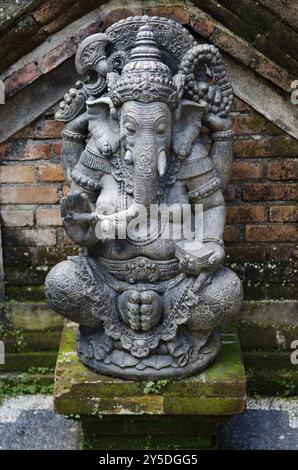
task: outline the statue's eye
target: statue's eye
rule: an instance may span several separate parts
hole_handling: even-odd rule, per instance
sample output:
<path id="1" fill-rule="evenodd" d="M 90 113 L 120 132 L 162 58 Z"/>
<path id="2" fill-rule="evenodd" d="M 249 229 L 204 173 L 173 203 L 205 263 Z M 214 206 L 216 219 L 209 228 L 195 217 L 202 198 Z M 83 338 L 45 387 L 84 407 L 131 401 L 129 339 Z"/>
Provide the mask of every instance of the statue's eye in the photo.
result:
<path id="1" fill-rule="evenodd" d="M 130 135 L 132 135 L 136 133 L 136 129 L 135 128 L 133 125 L 134 124 L 129 123 L 125 123 L 124 125 L 126 132 Z"/>
<path id="2" fill-rule="evenodd" d="M 157 135 L 162 136 L 164 135 L 167 129 L 166 123 L 159 123 L 156 127 L 156 131 Z"/>

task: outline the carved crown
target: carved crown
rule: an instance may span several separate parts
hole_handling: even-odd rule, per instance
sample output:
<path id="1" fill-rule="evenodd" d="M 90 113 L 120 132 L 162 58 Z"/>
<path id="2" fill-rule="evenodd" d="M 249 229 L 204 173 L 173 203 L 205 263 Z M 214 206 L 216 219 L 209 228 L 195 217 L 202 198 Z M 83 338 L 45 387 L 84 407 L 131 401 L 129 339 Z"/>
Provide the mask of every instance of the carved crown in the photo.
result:
<path id="1" fill-rule="evenodd" d="M 115 106 L 120 106 L 124 101 L 135 100 L 147 103 L 155 101 L 162 101 L 172 106 L 176 104 L 178 97 L 177 91 L 170 68 L 166 64 L 162 62 L 159 48 L 152 27 L 147 24 L 140 27 L 136 38 L 135 46 L 132 50 L 129 61 L 124 67 L 121 75 L 111 74 L 108 80 L 108 87 L 111 98 Z"/>

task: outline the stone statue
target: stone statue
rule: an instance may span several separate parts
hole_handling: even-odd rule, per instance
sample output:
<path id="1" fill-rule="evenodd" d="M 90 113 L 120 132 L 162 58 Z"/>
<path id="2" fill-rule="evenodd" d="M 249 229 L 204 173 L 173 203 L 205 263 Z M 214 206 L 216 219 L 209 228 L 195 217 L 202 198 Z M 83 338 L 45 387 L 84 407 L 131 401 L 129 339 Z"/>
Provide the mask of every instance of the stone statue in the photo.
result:
<path id="1" fill-rule="evenodd" d="M 213 361 L 220 348 L 219 326 L 235 318 L 242 306 L 242 288 L 238 276 L 223 265 L 225 255 L 222 237 L 225 223 L 225 206 L 222 191 L 230 177 L 232 158 L 233 131 L 229 113 L 234 95 L 219 52 L 213 45 L 198 44 L 183 26 L 165 18 L 142 16 L 121 20 L 102 33 L 91 35 L 80 44 L 76 57 L 77 71 L 87 77 L 65 95 L 55 118 L 66 122 L 63 132 L 62 163 L 71 188 L 69 194 L 60 201 L 64 228 L 69 237 L 82 247 L 79 255 L 57 264 L 49 273 L 46 280 L 46 297 L 49 304 L 56 312 L 79 324 L 77 351 L 82 362 L 97 372 L 118 377 L 139 379 L 168 377 L 179 378 L 196 373 Z M 175 218 L 185 205 L 191 209 L 183 218 L 193 227 L 196 204 L 203 208 L 200 219 L 201 238 L 164 236 L 165 224 L 171 233 L 177 224 Z M 202 124 L 210 130 L 209 139 L 200 132 Z M 162 221 L 164 212 L 168 212 L 169 224 Z M 152 205 L 158 210 L 150 211 Z"/>

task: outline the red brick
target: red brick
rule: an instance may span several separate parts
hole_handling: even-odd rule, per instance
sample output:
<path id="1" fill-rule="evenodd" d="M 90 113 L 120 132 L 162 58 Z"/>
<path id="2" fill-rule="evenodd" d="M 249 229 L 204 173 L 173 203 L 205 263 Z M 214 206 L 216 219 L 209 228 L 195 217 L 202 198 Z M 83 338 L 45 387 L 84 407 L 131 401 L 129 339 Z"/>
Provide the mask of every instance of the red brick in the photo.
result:
<path id="1" fill-rule="evenodd" d="M 144 9 L 136 7 L 131 7 L 121 8 L 120 6 L 120 8 L 113 10 L 108 13 L 108 15 L 103 15 L 100 22 L 99 27 L 100 27 L 100 31 L 106 31 L 104 30 L 120 20 L 124 19 L 131 16 L 140 16 L 144 14 Z M 149 8 L 149 4 L 148 3 L 147 8 Z"/>
<path id="2" fill-rule="evenodd" d="M 287 183 L 282 184 L 274 183 L 248 183 L 243 185 L 243 200 L 253 200 L 257 201 L 270 200 L 294 200 L 297 198 L 298 190 L 298 185 L 294 183 L 293 184 Z"/>
<path id="3" fill-rule="evenodd" d="M 21 151 L 19 155 L 15 155 L 15 159 L 26 160 L 30 160 L 49 159 L 50 157 L 51 150 L 51 146 L 49 143 L 30 141 L 28 141 L 25 146 Z"/>
<path id="4" fill-rule="evenodd" d="M 199 18 L 192 26 L 193 30 L 205 38 L 209 38 L 211 35 L 213 31 L 214 27 L 214 23 L 210 20 L 207 18 L 201 17 L 203 18 Z"/>
<path id="5" fill-rule="evenodd" d="M 233 110 L 236 111 L 241 111 L 239 112 L 247 111 L 251 111 L 252 109 L 248 104 L 236 97 L 234 97 L 233 106 Z"/>
<path id="6" fill-rule="evenodd" d="M 27 64 L 22 68 L 11 75 L 5 80 L 5 91 L 7 96 L 11 96 L 25 86 L 31 83 L 38 78 L 42 74 L 39 70 L 36 62 L 32 62 L 34 63 Z"/>
<path id="7" fill-rule="evenodd" d="M 35 136 L 39 138 L 47 139 L 56 138 L 60 138 L 61 136 L 61 132 L 63 128 L 64 124 L 63 122 L 59 122 L 53 119 L 54 120 L 44 120 L 41 126 L 37 126 L 35 133 Z"/>
<path id="8" fill-rule="evenodd" d="M 13 135 L 14 142 L 15 141 L 26 140 L 30 138 L 34 138 L 35 136 L 35 129 L 36 121 L 35 121 L 22 129 Z M 37 123 L 39 120 L 38 118 Z"/>
<path id="9" fill-rule="evenodd" d="M 233 163 L 232 180 L 250 179 L 254 179 L 259 178 L 262 176 L 262 164 L 259 162 L 252 162 L 234 161 Z"/>
<path id="10" fill-rule="evenodd" d="M 63 182 L 64 178 L 62 169 L 61 165 L 48 164 L 50 165 L 41 166 L 40 169 L 40 179 L 41 181 L 54 182 Z"/>
<path id="11" fill-rule="evenodd" d="M 34 181 L 35 169 L 33 166 L 17 166 L 12 165 L 8 166 L 0 166 L 0 183 L 31 183 Z"/>
<path id="12" fill-rule="evenodd" d="M 12 148 L 12 143 L 8 143 L 0 145 L 0 159 L 5 159 L 8 155 L 10 152 Z"/>
<path id="13" fill-rule="evenodd" d="M 234 263 L 235 262 L 246 263 L 249 259 L 249 262 L 258 262 L 262 261 L 283 262 L 288 263 L 291 258 L 298 258 L 298 250 L 297 243 L 293 242 L 284 242 L 281 249 L 279 242 L 273 243 L 275 242 L 249 242 L 245 241 L 226 247 L 226 253 Z"/>
<path id="14" fill-rule="evenodd" d="M 224 197 L 225 201 L 231 201 L 235 200 L 235 186 L 232 184 L 228 184 L 225 189 L 224 192 Z"/>
<path id="15" fill-rule="evenodd" d="M 272 135 L 278 135 L 282 133 L 280 129 L 262 116 L 258 112 L 250 111 L 252 112 L 238 114 L 233 116 L 233 127 L 235 134 L 244 135 L 257 134 L 261 134 L 265 132 Z"/>
<path id="16" fill-rule="evenodd" d="M 291 160 L 286 160 L 269 162 L 267 166 L 267 178 L 274 180 L 283 180 L 296 179 L 298 176 L 298 159 L 293 159 Z"/>
<path id="17" fill-rule="evenodd" d="M 273 136 L 263 137 L 256 139 L 251 138 L 245 139 L 234 139 L 234 150 L 236 158 L 237 157 L 294 157 L 298 156 L 298 144 L 297 140 L 289 136 L 283 134 L 279 136 Z"/>
<path id="18" fill-rule="evenodd" d="M 70 187 L 69 185 L 65 183 L 63 186 L 63 196 L 67 196 L 68 195 L 70 191 Z"/>
<path id="19" fill-rule="evenodd" d="M 36 222 L 38 226 L 61 226 L 62 224 L 61 216 L 60 211 L 60 207 L 56 207 L 52 208 L 38 208 L 36 211 Z"/>
<path id="20" fill-rule="evenodd" d="M 56 245 L 56 234 L 55 229 L 28 229 L 13 231 L 10 229 L 6 229 L 5 234 L 5 240 L 8 246 L 52 246 Z"/>
<path id="21" fill-rule="evenodd" d="M 69 246 L 67 245 L 73 246 L 77 245 L 76 244 L 64 231 L 64 245 Z"/>
<path id="22" fill-rule="evenodd" d="M 61 142 L 56 142 L 52 144 L 52 150 L 53 154 L 57 155 L 55 156 L 60 156 L 61 154 L 61 150 L 62 142 L 60 141 Z"/>
<path id="23" fill-rule="evenodd" d="M 227 225 L 225 226 L 224 235 L 224 239 L 226 242 L 230 242 L 239 240 L 241 234 L 240 229 L 238 226 L 231 225 Z"/>
<path id="24" fill-rule="evenodd" d="M 236 223 L 259 222 L 263 222 L 265 219 L 265 208 L 262 206 L 246 206 L 240 205 L 242 206 L 231 206 L 227 207 L 227 223 Z"/>
<path id="25" fill-rule="evenodd" d="M 36 10 L 32 15 L 37 22 L 42 25 L 46 24 L 53 19 L 58 15 L 63 12 L 67 12 L 69 7 L 73 4 L 73 0 L 60 0 L 59 2 L 47 1 Z"/>
<path id="26" fill-rule="evenodd" d="M 298 220 L 298 206 L 289 206 L 283 205 L 285 206 L 276 206 L 270 207 L 269 214 L 270 220 L 273 222 L 297 222 Z"/>
<path id="27" fill-rule="evenodd" d="M 245 230 L 246 240 L 249 241 L 265 241 L 269 242 L 278 241 L 293 241 L 298 240 L 298 228 L 297 224 L 269 224 L 265 225 L 247 225 Z"/>
<path id="28" fill-rule="evenodd" d="M 150 15 L 151 16 L 160 16 L 171 19 L 178 22 L 182 24 L 188 24 L 189 22 L 189 15 L 186 9 L 176 6 L 160 6 L 162 7 L 152 5 L 151 7 L 150 3 L 149 3 L 146 14 Z M 135 14 L 137 13 L 132 13 Z"/>
<path id="29" fill-rule="evenodd" d="M 2 188 L 0 191 L 0 203 L 3 204 L 54 204 L 58 202 L 59 198 L 57 188 L 53 187 L 12 187 Z"/>
<path id="30" fill-rule="evenodd" d="M 24 210 L 8 209 L 4 209 L 6 210 L 1 210 L 1 219 L 4 225 L 5 226 L 12 227 L 33 226 L 34 222 L 33 215 L 33 211 L 28 209 Z"/>

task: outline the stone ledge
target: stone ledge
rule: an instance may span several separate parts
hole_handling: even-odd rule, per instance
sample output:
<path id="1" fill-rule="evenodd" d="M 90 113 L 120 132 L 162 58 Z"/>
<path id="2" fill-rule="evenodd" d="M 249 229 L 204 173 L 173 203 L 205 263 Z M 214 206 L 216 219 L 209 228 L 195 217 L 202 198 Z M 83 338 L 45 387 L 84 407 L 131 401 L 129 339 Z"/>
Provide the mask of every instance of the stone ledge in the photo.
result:
<path id="1" fill-rule="evenodd" d="M 246 380 L 238 338 L 235 327 L 231 326 L 225 327 L 222 331 L 223 344 L 219 355 L 213 365 L 200 374 L 178 381 L 160 380 L 156 382 L 123 380 L 100 375 L 93 372 L 85 367 L 78 359 L 75 348 L 77 325 L 70 322 L 66 322 L 63 333 L 56 366 L 54 397 L 54 403 L 57 413 L 70 416 L 132 415 L 178 415 L 227 416 L 244 412 L 246 397 Z"/>

